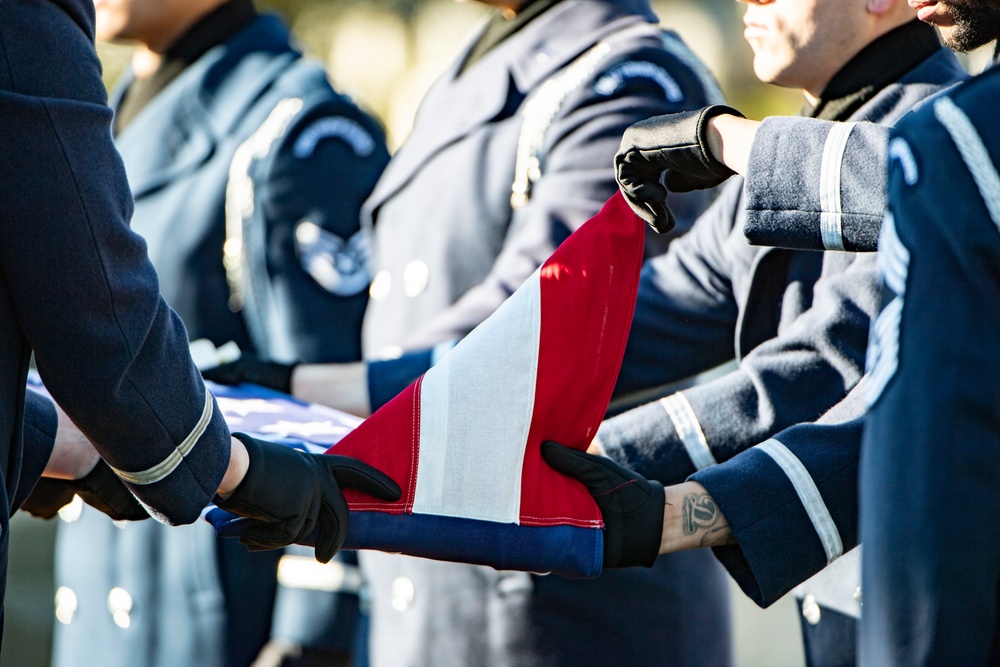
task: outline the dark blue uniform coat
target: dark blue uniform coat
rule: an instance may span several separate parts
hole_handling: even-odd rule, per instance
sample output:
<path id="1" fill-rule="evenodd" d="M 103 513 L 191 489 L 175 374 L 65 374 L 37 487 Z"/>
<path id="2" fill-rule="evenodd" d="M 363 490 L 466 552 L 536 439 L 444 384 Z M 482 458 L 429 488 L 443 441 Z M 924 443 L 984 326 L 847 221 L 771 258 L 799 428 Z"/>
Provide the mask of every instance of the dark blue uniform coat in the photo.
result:
<path id="1" fill-rule="evenodd" d="M 4 166 L 0 171 L 0 235 L 0 440 L 5 510 L 0 512 L 0 571 L 6 568 L 9 514 L 32 480 L 20 479 L 24 461 L 38 474 L 38 456 L 23 454 L 25 386 L 29 355 L 34 350 L 39 371 L 49 390 L 136 494 L 159 518 L 174 523 L 193 522 L 213 495 L 229 462 L 229 436 L 222 417 L 188 356 L 186 332 L 180 320 L 159 295 L 157 279 L 142 239 L 127 228 L 133 206 L 122 165 L 111 141 L 109 111 L 93 41 L 93 4 L 87 0 L 34 0 L 0 5 L 0 137 Z M 53 422 L 37 416 L 45 410 L 35 406 L 33 424 Z"/>
<path id="2" fill-rule="evenodd" d="M 562 0 L 457 75 L 462 56 L 427 93 L 409 139 L 394 157 L 364 208 L 364 223 L 373 225 L 375 273 L 364 329 L 365 355 L 370 358 L 433 346 L 462 336 L 493 312 L 548 256 L 557 245 L 597 211 L 616 189 L 611 162 L 626 127 L 649 116 L 701 106 L 716 98 L 698 63 L 674 36 L 663 37 L 646 0 Z M 608 573 L 594 581 L 577 581 L 364 552 L 359 555 L 372 591 L 372 662 L 376 665 L 565 665 L 662 663 L 700 665 L 727 664 L 729 653 L 725 585 L 708 554 L 681 554 L 664 560 L 653 570 Z M 515 210 L 511 203 L 519 144 L 529 103 L 547 81 L 556 81 L 577 62 L 590 63 L 565 90 L 565 97 L 542 126 L 541 166 L 527 202 Z M 579 59 L 601 42 L 606 44 L 592 61 Z M 594 651 L 591 637 L 600 637 L 601 651 Z"/>
<path id="3" fill-rule="evenodd" d="M 991 665 L 1000 662 L 1000 588 L 1000 369 L 997 352 L 1000 347 L 1000 145 L 996 111 L 1000 91 L 1000 69 L 996 66 L 900 123 L 890 143 L 889 209 L 879 244 L 885 301 L 873 330 L 872 407 L 865 426 L 861 467 L 864 611 L 861 623 L 860 661 L 864 666 Z"/>
<path id="4" fill-rule="evenodd" d="M 164 296 L 186 322 L 191 338 L 208 338 L 219 345 L 231 340 L 267 358 L 313 362 L 353 361 L 360 358 L 360 328 L 370 278 L 359 233 L 359 210 L 388 159 L 380 129 L 348 100 L 332 90 L 320 65 L 304 61 L 289 43 L 289 34 L 276 18 L 263 15 L 224 44 L 204 54 L 152 100 L 116 138 L 135 199 L 132 228 L 146 238 Z M 89 507 L 78 521 L 62 526 L 57 547 L 57 584 L 74 591 L 78 610 L 69 624 L 57 626 L 54 665 L 76 665 L 83 653 L 102 665 L 242 665 L 250 663 L 269 636 L 349 653 L 357 598 L 276 586 L 277 551 L 252 555 L 236 542 L 218 543 L 210 526 L 204 524 L 168 531 L 149 521 L 119 528 Z M 128 628 L 117 626 L 107 599 L 112 588 L 122 588 L 132 600 Z M 237 254 L 240 279 L 233 284 L 222 253 L 240 239 L 243 252 Z M 111 100 L 115 108 L 132 80 L 127 73 Z M 353 567 L 354 554 L 344 555 L 330 567 Z"/>
<path id="5" fill-rule="evenodd" d="M 690 475 L 714 495 L 739 544 L 714 550 L 747 595 L 765 607 L 857 545 L 857 459 L 864 403 L 861 385 L 870 320 L 879 304 L 875 255 L 748 247 L 743 236 L 744 205 L 761 197 L 756 188 L 770 188 L 812 196 L 823 189 L 801 184 L 802 161 L 787 161 L 790 153 L 770 144 L 756 145 L 749 170 L 758 177 L 728 186 L 701 220 L 663 256 L 648 263 L 642 275 L 638 306 L 619 384 L 626 392 L 675 380 L 737 357 L 739 369 L 613 419 L 603 425 L 600 434 L 606 454 L 646 474 L 672 484 Z M 943 48 L 853 114 L 852 121 L 894 122 L 920 102 L 965 74 L 952 54 Z M 863 124 L 787 119 L 826 129 L 831 144 L 838 144 Z M 846 604 L 821 599 L 844 616 L 858 611 L 853 597 L 858 582 L 845 567 Z M 816 645 L 812 664 L 839 664 L 840 655 Z M 850 171 L 854 163 L 828 159 L 826 169 Z M 777 230 L 790 221 L 775 213 L 769 227 Z M 789 425 L 812 421 L 836 405 L 818 424 Z"/>

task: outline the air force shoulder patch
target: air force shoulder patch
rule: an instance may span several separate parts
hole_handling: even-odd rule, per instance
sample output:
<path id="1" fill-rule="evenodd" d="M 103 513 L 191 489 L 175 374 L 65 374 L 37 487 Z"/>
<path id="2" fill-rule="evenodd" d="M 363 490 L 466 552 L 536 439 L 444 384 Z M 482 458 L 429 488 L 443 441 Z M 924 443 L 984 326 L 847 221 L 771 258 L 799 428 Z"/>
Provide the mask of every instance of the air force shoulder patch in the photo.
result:
<path id="1" fill-rule="evenodd" d="M 362 229 L 346 240 L 320 227 L 311 221 L 302 220 L 295 227 L 295 247 L 302 267 L 323 289 L 337 296 L 348 297 L 356 295 L 367 289 L 371 279 L 369 264 L 370 250 L 369 235 Z"/>

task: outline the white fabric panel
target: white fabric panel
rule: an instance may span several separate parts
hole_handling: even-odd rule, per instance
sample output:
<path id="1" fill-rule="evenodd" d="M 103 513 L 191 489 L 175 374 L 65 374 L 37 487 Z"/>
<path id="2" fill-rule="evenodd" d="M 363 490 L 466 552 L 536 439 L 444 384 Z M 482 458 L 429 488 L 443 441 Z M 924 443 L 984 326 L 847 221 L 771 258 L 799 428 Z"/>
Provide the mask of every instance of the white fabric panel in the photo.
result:
<path id="1" fill-rule="evenodd" d="M 678 392 L 659 401 L 670 418 L 692 462 L 698 471 L 716 463 L 697 418 L 689 402 L 682 393 Z"/>
<path id="2" fill-rule="evenodd" d="M 512 523 L 519 522 L 522 463 L 533 411 L 541 320 L 540 279 L 537 270 L 491 317 L 481 324 L 425 374 L 421 387 L 419 465 L 413 512 Z"/>
<path id="3" fill-rule="evenodd" d="M 944 97 L 935 103 L 935 115 L 950 134 L 979 189 L 994 224 L 1000 229 L 1000 177 L 980 136 L 968 116 L 948 97 Z"/>
<path id="4" fill-rule="evenodd" d="M 774 438 L 756 446 L 756 448 L 768 454 L 782 469 L 792 484 L 820 539 L 828 559 L 829 564 L 843 554 L 843 544 L 837 527 L 814 481 L 801 461 L 784 445 Z"/>
<path id="5" fill-rule="evenodd" d="M 857 123 L 836 123 L 830 132 L 825 143 L 821 167 L 820 186 L 821 221 L 821 234 L 826 250 L 844 251 L 842 221 L 841 173 L 848 140 Z"/>

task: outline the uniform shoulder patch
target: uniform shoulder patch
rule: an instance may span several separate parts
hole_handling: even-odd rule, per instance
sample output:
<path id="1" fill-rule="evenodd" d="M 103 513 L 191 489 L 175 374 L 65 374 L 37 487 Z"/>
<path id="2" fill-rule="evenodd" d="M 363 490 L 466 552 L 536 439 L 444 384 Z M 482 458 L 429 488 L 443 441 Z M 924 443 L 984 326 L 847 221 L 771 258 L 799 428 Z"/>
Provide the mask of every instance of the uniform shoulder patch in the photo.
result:
<path id="1" fill-rule="evenodd" d="M 612 68 L 601 76 L 594 84 L 594 91 L 598 94 L 604 96 L 610 96 L 615 94 L 623 88 L 629 80 L 638 79 L 646 79 L 661 87 L 667 100 L 674 103 L 684 100 L 684 91 L 672 75 L 663 67 L 647 61 L 633 61 L 619 64 Z"/>
<path id="2" fill-rule="evenodd" d="M 305 159 L 312 156 L 320 142 L 327 139 L 338 139 L 347 144 L 358 157 L 368 157 L 376 150 L 376 142 L 374 138 L 361 124 L 354 120 L 343 116 L 319 118 L 304 128 L 297 138 L 293 146 L 293 156 L 300 159 Z"/>
<path id="3" fill-rule="evenodd" d="M 302 220 L 296 226 L 294 235 L 296 252 L 303 270 L 313 278 L 323 289 L 337 296 L 348 297 L 356 295 L 367 289 L 371 278 L 369 266 L 369 235 L 361 229 L 346 240 L 308 220 Z"/>

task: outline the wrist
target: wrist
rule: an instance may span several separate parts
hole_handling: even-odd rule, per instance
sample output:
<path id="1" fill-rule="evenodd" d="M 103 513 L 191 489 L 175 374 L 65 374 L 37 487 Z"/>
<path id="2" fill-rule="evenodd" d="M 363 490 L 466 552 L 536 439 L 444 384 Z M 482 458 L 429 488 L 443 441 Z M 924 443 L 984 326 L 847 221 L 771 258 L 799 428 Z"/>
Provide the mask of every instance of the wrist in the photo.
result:
<path id="1" fill-rule="evenodd" d="M 751 147 L 760 123 L 729 114 L 723 114 L 710 119 L 705 128 L 705 134 L 706 142 L 711 153 L 714 158 L 731 169 L 738 174 L 745 176 L 747 172 Z"/>
<path id="2" fill-rule="evenodd" d="M 371 406 L 368 388 L 367 365 L 366 361 L 342 364 L 301 364 L 295 367 L 291 379 L 292 395 L 303 400 L 328 406 L 362 417 L 371 416 Z"/>
<path id="3" fill-rule="evenodd" d="M 728 523 L 712 497 L 702 485 L 696 482 L 691 481 L 665 488 L 665 505 L 660 547 L 660 554 L 696 548 L 718 546 L 734 542 Z"/>
<path id="4" fill-rule="evenodd" d="M 249 468 L 249 455 L 245 446 L 241 441 L 231 436 L 231 444 L 229 464 L 222 480 L 216 492 L 219 497 L 224 499 L 230 497 L 245 477 Z"/>

